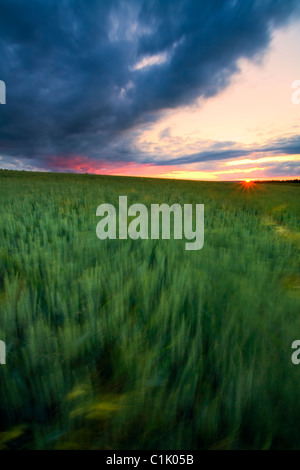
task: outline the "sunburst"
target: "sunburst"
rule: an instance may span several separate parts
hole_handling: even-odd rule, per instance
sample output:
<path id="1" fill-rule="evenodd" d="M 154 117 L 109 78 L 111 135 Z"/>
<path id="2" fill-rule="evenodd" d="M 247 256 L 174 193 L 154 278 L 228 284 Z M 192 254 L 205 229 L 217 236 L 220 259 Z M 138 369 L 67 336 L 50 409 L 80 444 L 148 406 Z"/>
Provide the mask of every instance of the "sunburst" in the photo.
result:
<path id="1" fill-rule="evenodd" d="M 239 183 L 239 189 L 243 190 L 248 192 L 253 191 L 256 189 L 257 189 L 257 184 L 253 181 L 251 179 L 247 179 Z"/>

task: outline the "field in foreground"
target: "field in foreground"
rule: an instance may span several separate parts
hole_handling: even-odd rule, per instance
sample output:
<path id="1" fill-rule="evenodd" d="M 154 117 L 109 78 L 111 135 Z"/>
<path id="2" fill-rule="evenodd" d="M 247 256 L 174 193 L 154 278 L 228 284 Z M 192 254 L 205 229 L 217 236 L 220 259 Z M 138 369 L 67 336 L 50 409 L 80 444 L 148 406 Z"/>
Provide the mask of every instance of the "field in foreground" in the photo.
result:
<path id="1" fill-rule="evenodd" d="M 237 449 L 300 448 L 300 367 L 291 362 L 291 343 L 300 337 L 300 230 L 300 184 L 260 184 L 248 192 L 235 183 L 214 183 L 80 175 L 50 174 L 0 171 L 0 337 L 7 345 L 7 365 L 0 365 L 0 449 L 75 449 Z M 96 207 L 105 202 L 118 206 L 118 195 L 128 195 L 128 203 L 205 204 L 205 242 L 202 251 L 186 251 L 184 240 L 99 240 L 96 235 Z"/>

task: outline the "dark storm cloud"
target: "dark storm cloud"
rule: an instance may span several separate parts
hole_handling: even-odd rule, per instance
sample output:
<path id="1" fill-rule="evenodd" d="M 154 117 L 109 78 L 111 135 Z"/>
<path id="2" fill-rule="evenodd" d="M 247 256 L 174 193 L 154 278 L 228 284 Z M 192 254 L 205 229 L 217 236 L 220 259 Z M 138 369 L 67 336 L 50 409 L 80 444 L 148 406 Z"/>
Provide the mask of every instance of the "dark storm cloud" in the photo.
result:
<path id="1" fill-rule="evenodd" d="M 92 158 L 126 162 L 143 157 L 132 152 L 131 133 L 135 126 L 154 121 L 161 110 L 191 103 L 196 97 L 211 97 L 228 85 L 233 74 L 238 71 L 237 61 L 243 57 L 253 59 L 268 47 L 273 29 L 285 23 L 293 13 L 297 13 L 298 0 L 243 0 L 237 1 L 213 0 L 207 1 L 191 0 L 137 1 L 57 0 L 0 0 L 0 79 L 7 83 L 7 104 L 0 107 L 0 152 L 5 158 L 12 157 L 26 160 L 31 159 L 42 167 L 46 167 L 50 156 L 82 155 Z M 183 158 L 175 163 L 227 158 L 221 148 Z M 143 68 L 133 67 L 148 56 L 164 57 L 163 63 Z M 294 145 L 285 144 L 286 152 L 294 153 Z M 228 148 L 232 156 L 238 150 Z"/>

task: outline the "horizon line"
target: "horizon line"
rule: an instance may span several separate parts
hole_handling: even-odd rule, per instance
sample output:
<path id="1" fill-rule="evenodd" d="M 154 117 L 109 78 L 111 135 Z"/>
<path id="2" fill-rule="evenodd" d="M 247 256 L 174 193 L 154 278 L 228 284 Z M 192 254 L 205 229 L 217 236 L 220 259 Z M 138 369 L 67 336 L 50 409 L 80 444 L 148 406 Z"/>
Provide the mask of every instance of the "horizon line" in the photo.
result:
<path id="1" fill-rule="evenodd" d="M 234 180 L 214 180 L 196 179 L 174 178 L 168 177 L 170 178 L 155 176 L 144 176 L 128 175 L 108 174 L 81 172 L 74 172 L 70 171 L 66 172 L 59 171 L 43 170 L 26 170 L 16 169 L 0 168 L 0 172 L 5 171 L 11 172 L 26 173 L 32 173 L 68 175 L 89 176 L 93 176 L 127 178 L 136 178 L 153 179 L 157 179 L 171 181 L 186 181 L 195 182 L 218 183 L 238 183 L 247 181 L 251 181 L 253 183 L 284 182 L 300 182 L 300 177 L 278 177 L 278 179 L 249 179 L 249 178 Z"/>

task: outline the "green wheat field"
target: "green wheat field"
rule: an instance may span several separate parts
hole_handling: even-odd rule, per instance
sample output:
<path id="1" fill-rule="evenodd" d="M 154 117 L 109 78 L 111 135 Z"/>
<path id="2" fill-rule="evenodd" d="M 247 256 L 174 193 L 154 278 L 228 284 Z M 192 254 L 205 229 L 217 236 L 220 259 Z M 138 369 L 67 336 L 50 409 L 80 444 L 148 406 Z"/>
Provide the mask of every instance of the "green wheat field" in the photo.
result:
<path id="1" fill-rule="evenodd" d="M 260 183 L 248 191 L 237 183 L 222 183 L 105 176 L 16 172 L 1 170 L 0 176 L 0 339 L 6 342 L 6 365 L 0 365 L 0 449 L 174 449 L 300 449 L 300 367 L 292 363 L 292 341 L 300 339 L 300 183 Z M 117 209 L 119 195 L 128 195 L 128 204 L 141 203 L 149 207 L 153 203 L 205 204 L 205 246 L 200 251 L 185 251 L 185 240 L 99 240 L 96 235 L 96 208 L 103 203 L 112 203 Z"/>

